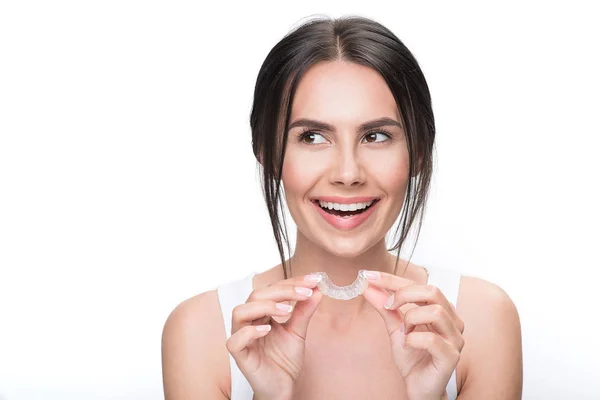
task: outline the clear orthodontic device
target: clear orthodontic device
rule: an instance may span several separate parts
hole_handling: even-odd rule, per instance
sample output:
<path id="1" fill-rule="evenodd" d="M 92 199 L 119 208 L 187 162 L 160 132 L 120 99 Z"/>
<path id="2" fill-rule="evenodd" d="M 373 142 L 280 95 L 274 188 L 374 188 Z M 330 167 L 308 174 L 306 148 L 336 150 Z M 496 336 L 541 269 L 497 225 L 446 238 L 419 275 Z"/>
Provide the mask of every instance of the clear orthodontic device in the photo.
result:
<path id="1" fill-rule="evenodd" d="M 352 284 L 345 286 L 336 286 L 329 278 L 325 272 L 316 272 L 312 274 L 323 276 L 323 279 L 318 284 L 318 288 L 325 295 L 333 299 L 348 300 L 352 299 L 362 294 L 368 285 L 368 281 L 365 275 L 365 270 L 360 270 L 356 279 Z"/>

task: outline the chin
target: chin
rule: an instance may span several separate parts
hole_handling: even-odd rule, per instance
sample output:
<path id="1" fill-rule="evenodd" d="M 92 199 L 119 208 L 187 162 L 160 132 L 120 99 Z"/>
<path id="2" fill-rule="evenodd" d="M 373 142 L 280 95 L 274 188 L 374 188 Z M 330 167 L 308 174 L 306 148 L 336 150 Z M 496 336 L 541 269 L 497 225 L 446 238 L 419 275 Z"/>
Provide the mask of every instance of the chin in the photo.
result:
<path id="1" fill-rule="evenodd" d="M 335 256 L 345 258 L 354 258 L 359 256 L 367 251 L 374 244 L 367 243 L 363 240 L 359 240 L 358 238 L 337 238 L 337 239 L 328 241 L 327 243 L 323 243 L 322 247 L 329 253 Z"/>

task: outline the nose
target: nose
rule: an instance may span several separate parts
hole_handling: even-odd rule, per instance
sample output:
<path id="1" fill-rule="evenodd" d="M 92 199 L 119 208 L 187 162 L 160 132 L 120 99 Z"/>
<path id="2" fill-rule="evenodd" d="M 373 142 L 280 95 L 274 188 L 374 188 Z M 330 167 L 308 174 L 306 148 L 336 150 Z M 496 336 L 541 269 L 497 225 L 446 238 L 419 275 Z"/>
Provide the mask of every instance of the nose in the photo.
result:
<path id="1" fill-rule="evenodd" d="M 365 177 L 364 170 L 357 153 L 358 149 L 352 146 L 339 146 L 333 161 L 333 165 L 331 169 L 330 180 L 331 183 L 337 185 L 342 185 L 351 187 L 355 186 L 359 186 L 364 183 Z"/>

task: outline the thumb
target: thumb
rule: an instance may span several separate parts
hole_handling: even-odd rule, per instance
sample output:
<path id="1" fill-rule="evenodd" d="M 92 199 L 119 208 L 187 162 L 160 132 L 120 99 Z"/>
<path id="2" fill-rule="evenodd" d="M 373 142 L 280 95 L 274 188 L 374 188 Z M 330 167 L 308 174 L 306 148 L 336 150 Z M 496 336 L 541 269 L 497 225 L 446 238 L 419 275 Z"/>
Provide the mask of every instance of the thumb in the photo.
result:
<path id="1" fill-rule="evenodd" d="M 400 331 L 404 318 L 399 309 L 395 310 L 389 310 L 385 309 L 384 304 L 390 296 L 386 290 L 370 285 L 369 285 L 363 293 L 363 295 L 374 307 L 384 320 L 388 333 L 390 336 L 395 333 Z"/>
<path id="2" fill-rule="evenodd" d="M 297 301 L 291 316 L 285 324 L 286 328 L 291 330 L 303 339 L 306 339 L 306 335 L 309 323 L 324 295 L 316 286 L 313 290 L 313 294 L 307 299 L 302 301 Z"/>

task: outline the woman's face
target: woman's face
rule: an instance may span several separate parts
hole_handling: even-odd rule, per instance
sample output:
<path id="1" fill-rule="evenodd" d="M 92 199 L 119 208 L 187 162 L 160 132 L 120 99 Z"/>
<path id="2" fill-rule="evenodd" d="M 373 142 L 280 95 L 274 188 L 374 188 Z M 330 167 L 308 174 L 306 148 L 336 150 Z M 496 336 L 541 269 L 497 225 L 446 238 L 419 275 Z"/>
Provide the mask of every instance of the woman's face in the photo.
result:
<path id="1" fill-rule="evenodd" d="M 392 94 L 382 76 L 374 70 L 360 65 L 337 61 L 319 63 L 311 67 L 301 79 L 293 100 L 287 145 L 282 175 L 287 205 L 301 235 L 333 254 L 348 257 L 358 256 L 383 239 L 401 211 L 408 181 L 409 159 L 407 146 L 398 110 Z M 329 126 L 319 126 L 307 120 L 316 121 Z M 371 124 L 365 131 L 360 126 L 364 124 Z"/>

